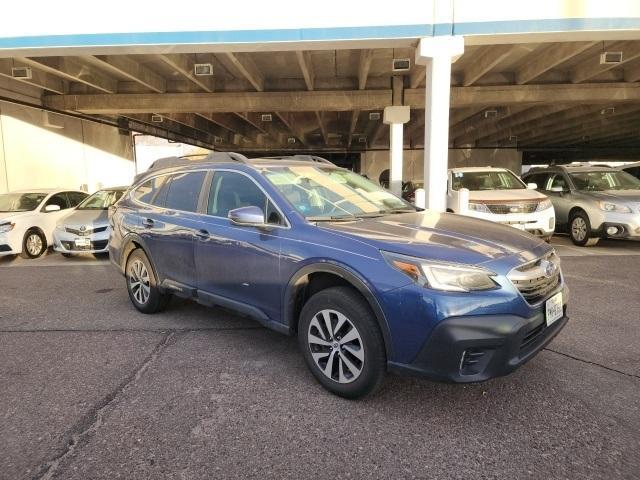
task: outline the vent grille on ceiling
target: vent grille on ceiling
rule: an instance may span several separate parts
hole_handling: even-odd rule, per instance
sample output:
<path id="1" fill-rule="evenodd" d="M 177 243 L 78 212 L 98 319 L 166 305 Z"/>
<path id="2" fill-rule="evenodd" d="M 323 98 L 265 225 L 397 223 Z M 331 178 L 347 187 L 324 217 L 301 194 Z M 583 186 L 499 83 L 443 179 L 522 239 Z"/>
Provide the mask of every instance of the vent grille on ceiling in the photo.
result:
<path id="1" fill-rule="evenodd" d="M 498 115 L 498 111 L 496 110 L 485 110 L 484 113 L 484 117 L 485 119 L 492 118 L 496 118 Z"/>
<path id="2" fill-rule="evenodd" d="M 369 114 L 369 120 L 375 121 L 380 119 L 381 115 L 379 112 L 372 112 L 370 113 Z"/>
<path id="3" fill-rule="evenodd" d="M 163 121 L 163 117 L 160 115 L 152 115 L 151 117 L 151 121 L 154 123 L 162 123 Z"/>
<path id="4" fill-rule="evenodd" d="M 600 64 L 617 64 L 622 62 L 623 58 L 623 51 L 618 51 L 616 52 L 603 52 L 600 56 Z"/>
<path id="5" fill-rule="evenodd" d="M 393 59 L 393 61 L 392 68 L 393 72 L 404 72 L 409 71 L 411 66 L 411 62 L 409 58 L 404 58 L 400 59 Z"/>
<path id="6" fill-rule="evenodd" d="M 194 74 L 197 76 L 212 76 L 213 74 L 213 68 L 212 64 L 206 63 L 207 64 L 202 63 L 204 64 L 195 64 L 194 67 Z"/>
<path id="7" fill-rule="evenodd" d="M 272 114 L 262 114 L 261 117 L 261 121 L 264 122 L 271 122 L 272 120 Z"/>
<path id="8" fill-rule="evenodd" d="M 293 137 L 288 137 L 287 139 L 287 143 L 290 144 L 294 144 L 296 143 L 296 139 Z"/>
<path id="9" fill-rule="evenodd" d="M 12 67 L 11 71 L 12 75 L 13 78 L 24 79 L 31 79 L 32 77 L 32 71 L 30 67 Z"/>

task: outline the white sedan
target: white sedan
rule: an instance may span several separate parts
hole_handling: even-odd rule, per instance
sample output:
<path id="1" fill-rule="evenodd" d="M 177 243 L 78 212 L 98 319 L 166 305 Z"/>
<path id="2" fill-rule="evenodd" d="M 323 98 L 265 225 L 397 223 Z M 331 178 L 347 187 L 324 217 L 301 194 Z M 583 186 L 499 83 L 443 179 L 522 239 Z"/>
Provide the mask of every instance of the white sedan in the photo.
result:
<path id="1" fill-rule="evenodd" d="M 35 189 L 26 191 L 18 191 L 4 194 L 0 194 L 0 256 L 13 255 L 19 254 L 26 258 L 36 258 L 44 253 L 53 240 L 53 232 L 58 221 L 70 212 L 70 209 L 78 205 L 82 200 L 88 196 L 86 192 L 70 190 Z"/>

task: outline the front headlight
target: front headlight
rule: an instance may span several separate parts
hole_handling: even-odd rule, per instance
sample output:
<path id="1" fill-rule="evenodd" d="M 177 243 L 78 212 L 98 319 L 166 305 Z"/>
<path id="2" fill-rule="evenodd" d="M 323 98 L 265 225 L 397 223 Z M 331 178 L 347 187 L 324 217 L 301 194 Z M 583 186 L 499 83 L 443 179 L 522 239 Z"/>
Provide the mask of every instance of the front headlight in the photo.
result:
<path id="1" fill-rule="evenodd" d="M 628 206 L 604 201 L 597 202 L 601 210 L 610 212 L 625 213 L 631 213 L 631 209 Z"/>
<path id="2" fill-rule="evenodd" d="M 552 203 L 549 199 L 545 199 L 538 203 L 538 205 L 535 212 L 538 212 L 543 211 L 547 209 L 552 208 Z"/>
<path id="3" fill-rule="evenodd" d="M 485 213 L 491 213 L 488 207 L 483 203 L 475 203 L 469 202 L 468 207 L 469 210 Z"/>
<path id="4" fill-rule="evenodd" d="M 491 278 L 497 274 L 483 268 L 472 266 L 439 262 L 431 262 L 423 259 L 382 251 L 383 255 L 389 265 L 413 279 L 419 285 L 436 290 L 456 292 L 463 292 L 487 290 L 495 288 L 499 285 Z"/>
<path id="5" fill-rule="evenodd" d="M 7 233 L 11 231 L 15 226 L 15 224 L 13 223 L 3 223 L 5 224 L 0 224 L 0 233 Z"/>

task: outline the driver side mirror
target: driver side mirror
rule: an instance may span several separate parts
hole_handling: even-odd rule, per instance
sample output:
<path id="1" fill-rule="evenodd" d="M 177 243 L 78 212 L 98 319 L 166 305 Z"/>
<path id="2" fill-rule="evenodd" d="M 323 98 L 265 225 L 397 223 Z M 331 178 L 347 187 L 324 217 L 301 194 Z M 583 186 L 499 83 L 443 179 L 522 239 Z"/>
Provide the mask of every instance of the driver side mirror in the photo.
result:
<path id="1" fill-rule="evenodd" d="M 61 209 L 62 208 L 58 205 L 54 204 L 46 205 L 44 211 L 48 213 L 51 212 L 60 211 Z"/>
<path id="2" fill-rule="evenodd" d="M 234 209 L 228 212 L 228 217 L 233 225 L 248 226 L 261 228 L 268 227 L 265 221 L 265 216 L 263 211 L 261 208 L 254 206 L 247 206 Z"/>
<path id="3" fill-rule="evenodd" d="M 527 183 L 527 189 L 536 190 L 538 189 L 538 187 L 537 183 Z"/>

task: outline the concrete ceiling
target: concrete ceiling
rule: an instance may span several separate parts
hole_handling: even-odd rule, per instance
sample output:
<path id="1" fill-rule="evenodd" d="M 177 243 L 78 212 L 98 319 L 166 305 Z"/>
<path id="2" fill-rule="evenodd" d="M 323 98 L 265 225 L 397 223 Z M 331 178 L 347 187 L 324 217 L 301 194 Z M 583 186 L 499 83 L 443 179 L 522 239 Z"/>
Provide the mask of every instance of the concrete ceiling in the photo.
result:
<path id="1" fill-rule="evenodd" d="M 369 113 L 381 113 L 386 105 L 401 104 L 412 106 L 411 120 L 405 127 L 405 145 L 419 148 L 423 141 L 424 68 L 414 64 L 414 48 L 304 51 L 47 57 L 0 59 L 0 74 L 41 88 L 44 106 L 111 119 L 175 131 L 222 150 L 252 151 L 313 150 L 351 150 L 388 148 L 388 127 Z M 450 128 L 451 147 L 493 147 L 548 148 L 623 146 L 637 144 L 640 122 L 640 41 L 610 41 L 468 46 L 463 56 L 453 65 Z M 600 65 L 602 51 L 623 51 L 622 63 Z M 32 78 L 23 80 L 12 78 L 12 66 L 31 66 Z M 393 58 L 411 58 L 411 70 L 393 74 Z M 197 63 L 212 63 L 214 76 L 194 76 L 193 67 Z M 152 115 L 161 115 L 162 123 L 152 121 Z M 271 114 L 271 121 L 263 121 L 262 114 Z"/>

